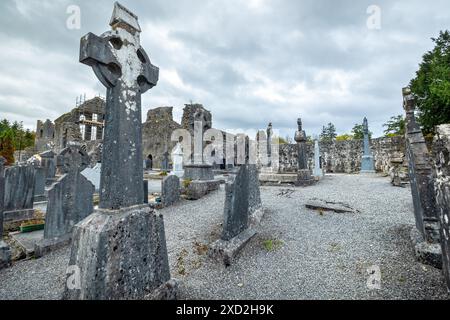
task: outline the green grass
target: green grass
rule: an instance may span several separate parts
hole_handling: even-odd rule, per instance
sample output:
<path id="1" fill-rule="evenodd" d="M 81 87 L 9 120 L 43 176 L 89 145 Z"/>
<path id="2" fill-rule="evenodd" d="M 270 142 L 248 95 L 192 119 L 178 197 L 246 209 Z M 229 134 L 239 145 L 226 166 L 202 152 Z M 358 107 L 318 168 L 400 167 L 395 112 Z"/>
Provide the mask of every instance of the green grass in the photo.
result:
<path id="1" fill-rule="evenodd" d="M 283 244 L 282 240 L 274 239 L 263 240 L 262 244 L 265 250 L 269 252 L 274 251 L 280 248 Z"/>

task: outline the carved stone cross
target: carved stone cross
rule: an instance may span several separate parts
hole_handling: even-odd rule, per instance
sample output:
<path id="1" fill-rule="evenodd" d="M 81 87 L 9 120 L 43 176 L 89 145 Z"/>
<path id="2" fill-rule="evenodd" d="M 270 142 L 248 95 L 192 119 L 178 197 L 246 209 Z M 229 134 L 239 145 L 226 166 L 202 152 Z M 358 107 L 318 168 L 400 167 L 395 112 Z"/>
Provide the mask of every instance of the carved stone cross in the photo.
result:
<path id="1" fill-rule="evenodd" d="M 144 49 L 140 46 L 140 28 L 137 16 L 121 5 L 116 2 L 110 24 L 113 29 L 99 36 L 89 33 L 81 39 L 80 52 L 80 62 L 92 67 L 99 80 L 107 89 L 104 142 L 103 143 L 101 180 L 100 185 L 100 208 L 107 209 L 115 209 L 127 207 L 144 203 L 142 159 L 141 112 L 141 95 L 158 83 L 159 69 L 152 64 Z"/>

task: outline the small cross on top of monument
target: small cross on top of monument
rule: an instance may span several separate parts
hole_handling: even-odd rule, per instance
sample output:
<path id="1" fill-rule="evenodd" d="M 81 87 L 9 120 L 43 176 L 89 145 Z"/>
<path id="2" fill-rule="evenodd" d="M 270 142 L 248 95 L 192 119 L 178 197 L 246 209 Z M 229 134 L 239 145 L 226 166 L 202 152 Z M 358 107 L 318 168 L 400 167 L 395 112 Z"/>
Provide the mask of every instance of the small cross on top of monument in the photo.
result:
<path id="1" fill-rule="evenodd" d="M 145 51 L 140 44 L 140 35 L 141 29 L 138 21 L 138 17 L 116 1 L 110 23 L 112 30 L 104 33 L 99 37 L 90 32 L 81 39 L 80 54 L 80 62 L 92 67 L 95 73 L 104 86 L 108 88 L 115 86 L 120 78 L 128 87 L 134 89 L 139 88 L 142 94 L 157 84 L 160 69 L 152 65 Z"/>

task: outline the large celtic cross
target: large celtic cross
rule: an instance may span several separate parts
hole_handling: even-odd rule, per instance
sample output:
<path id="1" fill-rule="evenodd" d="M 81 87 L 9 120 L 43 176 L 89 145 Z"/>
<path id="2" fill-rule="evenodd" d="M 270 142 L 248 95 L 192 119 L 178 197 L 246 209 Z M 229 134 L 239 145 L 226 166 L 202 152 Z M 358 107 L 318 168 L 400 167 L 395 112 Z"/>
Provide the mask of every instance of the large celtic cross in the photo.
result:
<path id="1" fill-rule="evenodd" d="M 99 36 L 89 33 L 81 39 L 80 50 L 80 62 L 92 67 L 99 80 L 107 89 L 107 96 L 104 139 L 102 153 L 102 164 L 100 188 L 100 208 L 107 209 L 115 209 L 142 204 L 144 201 L 142 157 L 141 114 L 141 95 L 158 83 L 159 69 L 152 64 L 145 51 L 140 44 L 140 28 L 137 16 L 121 5 L 116 2 L 110 24 L 113 29 Z"/>

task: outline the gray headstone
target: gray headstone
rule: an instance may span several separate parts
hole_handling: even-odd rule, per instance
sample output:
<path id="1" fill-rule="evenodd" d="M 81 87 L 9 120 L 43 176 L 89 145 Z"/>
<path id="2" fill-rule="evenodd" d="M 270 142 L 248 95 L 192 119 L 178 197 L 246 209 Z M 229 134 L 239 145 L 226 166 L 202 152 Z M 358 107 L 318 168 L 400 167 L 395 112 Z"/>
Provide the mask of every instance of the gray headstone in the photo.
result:
<path id="1" fill-rule="evenodd" d="M 89 157 L 86 152 L 78 146 L 69 146 L 63 150 L 58 157 L 61 171 L 64 173 L 51 187 L 48 191 L 48 201 L 44 234 L 44 239 L 60 238 L 64 238 L 71 234 L 74 225 L 88 216 L 93 212 L 93 203 L 94 185 L 80 173 L 89 165 Z"/>
<path id="2" fill-rule="evenodd" d="M 52 184 L 55 180 L 56 172 L 56 155 L 53 151 L 49 150 L 40 154 L 41 160 L 41 166 L 46 169 L 45 170 L 46 180 L 46 184 L 47 186 Z"/>
<path id="3" fill-rule="evenodd" d="M 409 164 L 409 172 L 416 224 L 417 229 L 418 229 L 427 243 L 439 243 L 439 233 L 438 212 L 436 206 L 433 181 L 433 172 L 430 163 L 429 153 L 421 130 L 415 119 L 414 110 L 415 112 L 415 98 L 411 94 L 408 88 L 405 88 L 403 93 L 404 97 L 404 107 L 406 114 L 406 135 L 407 153 Z"/>
<path id="4" fill-rule="evenodd" d="M 110 25 L 112 30 L 99 36 L 89 33 L 81 39 L 80 61 L 92 67 L 99 80 L 107 89 L 105 124 L 103 146 L 99 209 L 75 226 L 73 233 L 72 248 L 69 265 L 78 267 L 80 271 L 81 284 L 80 288 L 66 287 L 64 295 L 65 299 L 114 300 L 143 299 L 149 297 L 163 299 L 173 299 L 176 295 L 176 288 L 171 281 L 165 237 L 163 217 L 144 203 L 144 191 L 141 118 L 141 95 L 158 83 L 159 69 L 152 65 L 149 58 L 140 44 L 140 29 L 137 16 L 116 2 Z"/>
<path id="5" fill-rule="evenodd" d="M 33 208 L 33 204 L 35 181 L 35 168 L 31 165 L 18 165 L 20 166 L 7 167 L 5 171 L 5 195 L 4 200 L 5 212 L 10 212 L 26 210 Z"/>
<path id="6" fill-rule="evenodd" d="M 180 200 L 180 180 L 177 176 L 173 175 L 169 175 L 162 180 L 162 191 L 161 195 L 162 205 L 166 207 L 174 204 Z"/>
<path id="7" fill-rule="evenodd" d="M 225 188 L 224 222 L 223 227 L 222 240 L 229 241 L 248 228 L 249 214 L 249 170 L 248 165 L 241 165 L 236 176 L 232 176 L 230 181 L 227 181 Z"/>
<path id="8" fill-rule="evenodd" d="M 38 166 L 36 167 L 35 168 L 35 181 L 34 200 L 37 201 L 43 201 L 45 198 L 46 175 L 46 169 L 42 167 Z"/>

